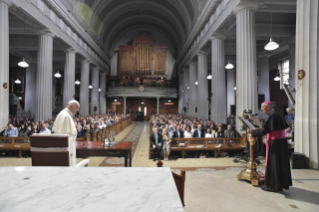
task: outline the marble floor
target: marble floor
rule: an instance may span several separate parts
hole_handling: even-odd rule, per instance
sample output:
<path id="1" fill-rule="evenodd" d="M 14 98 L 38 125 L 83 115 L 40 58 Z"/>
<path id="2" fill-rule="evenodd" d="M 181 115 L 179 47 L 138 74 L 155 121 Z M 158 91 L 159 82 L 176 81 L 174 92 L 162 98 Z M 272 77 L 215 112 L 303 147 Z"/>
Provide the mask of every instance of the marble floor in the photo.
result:
<path id="1" fill-rule="evenodd" d="M 278 193 L 266 192 L 257 187 L 252 186 L 251 184 L 245 181 L 238 181 L 236 177 L 242 168 L 233 167 L 225 170 L 195 171 L 186 171 L 186 178 L 185 201 L 186 206 L 184 211 L 191 212 L 234 211 L 238 212 L 243 211 L 263 211 L 267 212 L 272 211 L 319 211 L 319 170 L 292 170 L 293 186 L 288 190 Z"/>

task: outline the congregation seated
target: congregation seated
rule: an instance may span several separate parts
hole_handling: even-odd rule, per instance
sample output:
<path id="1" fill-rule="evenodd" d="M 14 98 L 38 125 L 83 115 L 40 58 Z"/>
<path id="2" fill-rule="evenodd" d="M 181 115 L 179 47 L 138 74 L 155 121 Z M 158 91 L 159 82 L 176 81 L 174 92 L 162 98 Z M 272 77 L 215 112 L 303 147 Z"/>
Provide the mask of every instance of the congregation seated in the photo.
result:
<path id="1" fill-rule="evenodd" d="M 42 127 L 39 133 L 40 134 L 51 134 L 51 130 L 48 129 L 48 122 L 44 121 L 46 122 L 42 122 Z"/>
<path id="2" fill-rule="evenodd" d="M 235 131 L 233 130 L 231 125 L 229 124 L 228 123 L 227 128 L 224 132 L 224 136 L 227 137 L 235 137 Z"/>
<path id="3" fill-rule="evenodd" d="M 20 128 L 18 137 L 29 137 L 31 133 L 29 129 L 28 128 L 27 123 L 23 124 L 22 124 Z"/>
<path id="4" fill-rule="evenodd" d="M 4 129 L 3 136 L 6 137 L 18 137 L 19 131 L 18 133 L 18 128 L 13 126 L 13 123 L 9 123 Z"/>

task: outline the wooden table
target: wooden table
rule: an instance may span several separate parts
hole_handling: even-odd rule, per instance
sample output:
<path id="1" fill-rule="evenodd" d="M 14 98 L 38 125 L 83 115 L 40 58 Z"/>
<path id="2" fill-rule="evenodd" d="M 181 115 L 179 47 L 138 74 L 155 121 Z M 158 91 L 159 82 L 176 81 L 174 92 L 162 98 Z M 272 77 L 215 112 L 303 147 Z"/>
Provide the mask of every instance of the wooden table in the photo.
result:
<path id="1" fill-rule="evenodd" d="M 117 145 L 112 147 L 109 147 L 101 146 L 103 142 L 82 141 L 77 141 L 76 152 L 76 156 L 85 158 L 91 156 L 100 156 L 104 157 L 108 156 L 115 157 L 124 157 L 125 159 L 125 167 L 130 166 L 128 167 L 132 167 L 132 157 L 131 159 L 132 153 L 132 147 L 133 143 L 131 142 L 121 142 Z"/>

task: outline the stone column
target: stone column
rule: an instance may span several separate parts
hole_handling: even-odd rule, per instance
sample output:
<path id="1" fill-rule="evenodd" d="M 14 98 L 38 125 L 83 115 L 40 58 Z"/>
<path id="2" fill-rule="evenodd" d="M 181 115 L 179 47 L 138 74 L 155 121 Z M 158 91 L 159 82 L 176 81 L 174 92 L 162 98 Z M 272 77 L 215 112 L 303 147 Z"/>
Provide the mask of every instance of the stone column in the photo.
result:
<path id="1" fill-rule="evenodd" d="M 37 72 L 36 83 L 36 95 L 37 93 L 36 102 L 36 107 L 35 120 L 46 120 L 52 118 L 52 79 L 53 75 L 52 72 L 53 48 L 53 40 L 54 34 L 48 31 L 39 32 L 39 44 L 37 60 L 38 60 Z"/>
<path id="2" fill-rule="evenodd" d="M 89 87 L 88 89 L 89 83 L 89 70 L 90 62 L 87 60 L 83 60 L 81 63 L 81 69 L 80 94 L 80 115 L 85 116 L 89 115 Z"/>
<path id="3" fill-rule="evenodd" d="M 36 64 L 30 63 L 29 62 L 29 67 L 26 68 L 26 73 L 25 92 L 25 110 L 26 112 L 30 111 L 34 116 L 35 112 L 35 100 L 37 92 L 36 89 Z"/>
<path id="4" fill-rule="evenodd" d="M 157 114 L 159 114 L 159 103 L 160 97 L 157 97 Z"/>
<path id="5" fill-rule="evenodd" d="M 225 56 L 224 41 L 226 38 L 226 36 L 222 34 L 214 33 L 211 39 L 211 55 L 212 59 L 211 66 L 212 73 L 211 88 L 212 97 L 211 98 L 211 120 L 215 122 L 216 124 L 220 122 L 226 123 L 227 103 L 226 87 L 225 74 L 226 76 L 225 63 Z"/>
<path id="6" fill-rule="evenodd" d="M 295 119 L 295 152 L 304 153 L 308 159 L 309 168 L 314 169 L 319 169 L 319 136 L 318 138 L 319 127 L 318 123 L 319 117 L 318 105 L 319 105 L 319 94 L 318 90 L 319 84 L 319 54 L 318 50 L 319 40 L 319 15 L 318 9 L 319 7 L 319 2 L 316 0 L 311 0 L 305 1 L 301 0 L 297 0 L 296 38 L 295 77 L 296 78 L 295 85 L 296 92 Z M 305 74 L 304 76 L 297 71 L 304 70 Z M 299 80 L 298 76 L 303 78 Z"/>
<path id="7" fill-rule="evenodd" d="M 198 105 L 197 116 L 199 118 L 203 118 L 208 119 L 208 103 L 209 105 L 208 98 L 208 84 L 207 75 L 208 71 L 207 66 L 207 53 L 205 52 L 200 52 L 197 54 L 198 58 L 198 67 L 197 71 L 198 75 L 197 80 L 198 78 L 198 86 L 197 90 L 198 94 L 197 93 L 198 98 L 197 99 L 199 103 Z"/>
<path id="8" fill-rule="evenodd" d="M 264 94 L 265 96 L 265 100 L 268 101 L 270 100 L 270 96 L 269 79 L 269 55 L 261 55 L 257 60 L 257 70 L 259 74 L 258 75 L 258 94 Z M 258 106 L 259 109 L 260 107 L 260 105 L 256 105 Z"/>
<path id="9" fill-rule="evenodd" d="M 197 113 L 196 114 L 195 109 L 197 106 L 197 94 L 198 96 L 197 89 L 198 86 L 194 84 L 197 80 L 197 72 L 196 68 L 197 64 L 196 62 L 190 62 L 189 65 L 189 88 L 190 86 L 189 93 L 189 111 L 188 111 L 190 116 L 195 117 L 196 117 Z"/>
<path id="10" fill-rule="evenodd" d="M 126 101 L 127 97 L 125 96 L 123 96 L 123 101 L 124 99 L 123 104 L 123 114 L 126 115 Z"/>
<path id="11" fill-rule="evenodd" d="M 101 91 L 99 93 L 100 96 L 99 101 L 99 106 L 100 104 L 99 109 L 100 113 L 101 113 L 105 114 L 106 112 L 106 96 L 105 98 L 106 90 L 106 84 L 107 82 L 106 77 L 107 73 L 105 72 L 100 74 L 100 87 Z"/>
<path id="12" fill-rule="evenodd" d="M 76 52 L 74 49 L 70 48 L 65 51 L 66 55 L 64 70 L 64 76 L 63 93 L 63 107 L 66 107 L 69 101 L 73 99 L 74 99 L 75 93 L 75 73 L 76 59 L 75 61 Z"/>
<path id="13" fill-rule="evenodd" d="M 292 90 L 295 88 L 295 79 L 296 81 L 295 74 L 295 59 L 296 55 L 295 50 L 295 37 L 289 41 L 289 73 L 291 78 L 289 80 L 289 89 Z M 295 108 L 295 105 L 292 105 L 288 99 L 288 106 L 292 108 Z M 291 92 L 292 97 L 295 99 L 295 92 Z"/>
<path id="14" fill-rule="evenodd" d="M 186 107 L 188 111 L 184 112 L 184 115 L 189 115 L 189 88 L 188 90 L 189 86 L 189 79 L 188 70 L 186 69 L 184 69 L 183 78 L 183 83 L 184 89 L 183 87 L 184 93 L 184 102 L 183 107 Z"/>
<path id="15" fill-rule="evenodd" d="M 235 85 L 235 71 L 233 70 L 227 70 L 227 102 L 227 116 L 231 115 L 231 105 L 234 105 L 235 103 L 234 89 Z"/>
<path id="16" fill-rule="evenodd" d="M 99 85 L 99 67 L 94 67 L 92 71 L 92 83 L 93 89 L 92 87 L 91 104 L 91 114 L 99 114 L 99 104 L 98 99 L 99 91 L 98 93 Z M 94 107 L 97 107 L 97 109 L 94 113 Z"/>
<path id="17" fill-rule="evenodd" d="M 236 15 L 236 81 L 236 115 L 240 115 L 244 109 L 251 109 L 255 113 L 258 111 L 257 106 L 258 101 L 257 96 L 257 80 L 256 49 L 255 26 L 255 12 L 258 7 L 258 3 L 242 3 L 233 10 Z M 236 121 L 236 130 L 240 133 L 241 124 L 239 121 Z"/>
<path id="18" fill-rule="evenodd" d="M 178 107 L 178 113 L 181 114 L 183 113 L 183 99 L 184 95 L 183 90 L 183 75 L 181 74 L 179 74 L 179 92 Z"/>
<path id="19" fill-rule="evenodd" d="M 4 0 L 0 0 L 0 85 L 0 99 L 1 103 L 0 112 L 0 130 L 2 131 L 7 124 L 8 123 L 9 113 L 9 16 L 8 11 L 9 13 L 9 7 L 13 6 L 12 5 L 11 1 Z"/>

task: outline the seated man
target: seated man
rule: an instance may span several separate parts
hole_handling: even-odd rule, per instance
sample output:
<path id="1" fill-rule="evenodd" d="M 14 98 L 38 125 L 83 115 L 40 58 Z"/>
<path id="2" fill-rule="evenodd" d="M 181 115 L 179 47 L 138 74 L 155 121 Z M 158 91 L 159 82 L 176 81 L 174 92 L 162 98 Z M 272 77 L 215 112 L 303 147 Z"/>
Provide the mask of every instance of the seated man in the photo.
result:
<path id="1" fill-rule="evenodd" d="M 80 125 L 78 125 L 77 128 L 77 138 L 81 138 L 83 135 L 82 134 L 82 130 Z"/>
<path id="2" fill-rule="evenodd" d="M 12 123 L 9 123 L 8 126 L 7 125 L 4 129 L 3 136 L 6 137 L 18 137 L 18 129 L 15 127 L 14 127 Z"/>
<path id="3" fill-rule="evenodd" d="M 51 134 L 51 131 L 47 128 L 48 122 L 47 123 L 46 121 L 42 123 L 42 127 L 39 133 L 40 134 Z"/>
<path id="4" fill-rule="evenodd" d="M 177 127 L 175 131 L 173 133 L 173 138 L 183 138 L 184 136 L 184 134 L 180 127 L 180 125 L 177 125 Z"/>
<path id="5" fill-rule="evenodd" d="M 227 128 L 224 132 L 224 136 L 228 138 L 233 137 L 235 137 L 235 131 L 233 130 L 231 125 L 229 124 L 228 123 Z M 227 145 L 227 146 L 231 147 L 231 144 L 232 140 L 228 140 L 226 141 Z"/>
<path id="6" fill-rule="evenodd" d="M 153 161 L 156 161 L 156 157 L 157 158 L 161 157 L 157 154 L 161 154 L 160 153 L 162 149 L 163 145 L 162 135 L 158 133 L 158 129 L 156 126 L 154 129 L 153 127 L 153 132 L 150 139 L 151 141 L 152 148 L 153 152 Z"/>

